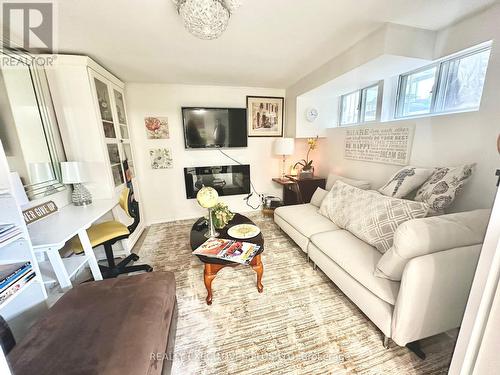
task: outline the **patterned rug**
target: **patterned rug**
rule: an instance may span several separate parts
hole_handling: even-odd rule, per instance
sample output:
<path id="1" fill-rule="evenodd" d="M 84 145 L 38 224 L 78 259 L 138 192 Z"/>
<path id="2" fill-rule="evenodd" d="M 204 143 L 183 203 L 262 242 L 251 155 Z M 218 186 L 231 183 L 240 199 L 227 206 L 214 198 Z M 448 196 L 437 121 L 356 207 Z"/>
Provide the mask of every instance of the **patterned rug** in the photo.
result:
<path id="1" fill-rule="evenodd" d="M 165 270 L 175 272 L 179 313 L 173 369 L 175 375 L 204 374 L 440 374 L 445 374 L 451 359 L 454 339 L 444 334 L 423 341 L 423 348 L 428 358 L 423 362 L 407 349 L 392 344 L 388 350 L 382 346 L 382 334 L 361 312 L 320 270 L 314 271 L 301 250 L 270 219 L 254 213 L 251 218 L 262 230 L 265 240 L 265 250 L 262 256 L 264 267 L 264 292 L 260 295 L 255 287 L 256 274 L 250 267 L 223 268 L 213 282 L 213 303 L 210 307 L 205 304 L 206 291 L 203 281 L 203 265 L 191 252 L 189 244 L 189 232 L 194 220 L 180 221 L 151 226 L 140 248 L 141 261 L 152 265 L 156 271 Z"/>

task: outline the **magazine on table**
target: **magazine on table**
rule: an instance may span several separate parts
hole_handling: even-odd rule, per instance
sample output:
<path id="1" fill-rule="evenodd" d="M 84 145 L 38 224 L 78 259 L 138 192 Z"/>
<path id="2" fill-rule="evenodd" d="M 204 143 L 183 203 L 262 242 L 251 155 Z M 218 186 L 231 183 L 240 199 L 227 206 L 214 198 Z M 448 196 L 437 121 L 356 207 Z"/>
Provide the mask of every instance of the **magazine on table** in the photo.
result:
<path id="1" fill-rule="evenodd" d="M 259 250 L 260 246 L 251 243 L 217 238 L 211 238 L 206 241 L 193 252 L 193 254 L 216 258 L 230 261 L 246 265 L 249 265 L 252 260 Z"/>

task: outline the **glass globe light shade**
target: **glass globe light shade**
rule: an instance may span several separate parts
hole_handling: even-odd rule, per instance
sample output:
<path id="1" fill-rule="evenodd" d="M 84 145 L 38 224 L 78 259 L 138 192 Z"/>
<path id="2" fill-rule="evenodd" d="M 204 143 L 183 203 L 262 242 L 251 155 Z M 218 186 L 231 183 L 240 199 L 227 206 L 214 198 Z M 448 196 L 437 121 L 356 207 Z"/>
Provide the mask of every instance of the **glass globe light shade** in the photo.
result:
<path id="1" fill-rule="evenodd" d="M 183 1 L 179 1 L 178 9 L 179 13 L 183 19 L 185 28 L 193 35 L 201 39 L 205 39 L 209 40 L 218 38 L 223 33 L 227 27 L 230 15 L 229 11 L 222 2 L 222 0 L 185 0 Z"/>
<path id="2" fill-rule="evenodd" d="M 232 13 L 241 6 L 243 1 L 241 0 L 224 0 L 225 5 L 228 10 Z"/>
<path id="3" fill-rule="evenodd" d="M 218 202 L 218 194 L 216 190 L 214 188 L 210 187 L 202 187 L 197 194 L 196 198 L 201 207 L 209 209 L 210 208 L 214 207 Z"/>

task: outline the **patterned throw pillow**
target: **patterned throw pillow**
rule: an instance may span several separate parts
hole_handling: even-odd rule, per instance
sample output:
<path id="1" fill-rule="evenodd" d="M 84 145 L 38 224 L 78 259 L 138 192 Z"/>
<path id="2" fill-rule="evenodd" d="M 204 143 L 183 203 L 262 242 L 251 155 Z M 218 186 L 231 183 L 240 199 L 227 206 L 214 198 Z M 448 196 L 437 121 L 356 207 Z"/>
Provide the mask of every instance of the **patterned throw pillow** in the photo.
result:
<path id="1" fill-rule="evenodd" d="M 428 207 L 425 203 L 393 198 L 356 188 L 339 181 L 337 181 L 322 203 L 320 209 L 320 213 L 330 218 L 338 227 L 345 229 L 362 240 L 373 246 L 382 253 L 390 249 L 393 243 L 394 234 L 398 226 L 404 222 L 413 219 L 425 217 L 428 211 Z"/>
<path id="2" fill-rule="evenodd" d="M 453 202 L 456 196 L 462 189 L 465 184 L 471 177 L 476 163 L 468 164 L 462 166 L 454 167 L 437 168 L 432 175 L 421 187 L 417 192 L 415 197 L 415 201 L 427 203 L 430 206 L 431 210 L 437 213 L 443 213 Z"/>
<path id="3" fill-rule="evenodd" d="M 413 191 L 421 186 L 433 173 L 433 169 L 428 169 L 412 167 L 405 167 L 394 174 L 386 184 L 378 190 L 381 194 L 397 198 L 403 198 Z"/>

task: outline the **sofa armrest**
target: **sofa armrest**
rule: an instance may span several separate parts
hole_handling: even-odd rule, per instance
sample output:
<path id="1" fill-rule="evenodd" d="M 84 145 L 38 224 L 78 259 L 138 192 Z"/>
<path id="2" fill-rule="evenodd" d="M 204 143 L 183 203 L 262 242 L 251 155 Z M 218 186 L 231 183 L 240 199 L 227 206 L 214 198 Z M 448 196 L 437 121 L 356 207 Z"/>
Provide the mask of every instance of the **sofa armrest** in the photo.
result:
<path id="1" fill-rule="evenodd" d="M 408 343 L 446 331 L 460 326 L 465 309 L 482 245 L 480 244 L 447 250 L 414 258 L 407 263 L 403 275 L 392 321 L 392 338 L 398 345 L 403 346 Z"/>
<path id="2" fill-rule="evenodd" d="M 482 209 L 471 211 L 424 218 L 407 221 L 400 225 L 395 232 L 393 246 L 382 257 L 377 265 L 375 275 L 395 281 L 401 280 L 404 269 L 409 260 L 423 255 L 430 254 L 450 249 L 480 244 L 483 242 L 490 216 L 491 210 Z"/>

